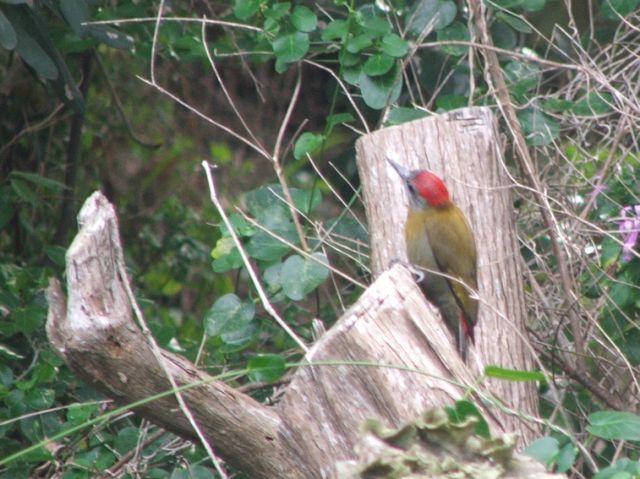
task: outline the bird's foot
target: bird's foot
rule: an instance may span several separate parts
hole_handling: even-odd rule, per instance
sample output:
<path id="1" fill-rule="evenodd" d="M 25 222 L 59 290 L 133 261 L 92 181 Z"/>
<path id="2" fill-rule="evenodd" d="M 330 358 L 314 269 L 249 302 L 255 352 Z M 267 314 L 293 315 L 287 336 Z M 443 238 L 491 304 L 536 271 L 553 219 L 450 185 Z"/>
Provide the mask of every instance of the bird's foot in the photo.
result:
<path id="1" fill-rule="evenodd" d="M 420 283 L 424 280 L 425 276 L 424 272 L 413 265 L 411 264 L 405 264 L 409 270 L 415 277 L 416 283 Z"/>
<path id="2" fill-rule="evenodd" d="M 393 258 L 389 263 L 388 269 L 392 268 L 395 264 L 400 264 L 409 270 L 411 274 L 415 276 L 416 283 L 421 283 L 424 279 L 425 275 L 423 271 L 412 264 L 406 261 L 404 261 L 398 258 Z"/>

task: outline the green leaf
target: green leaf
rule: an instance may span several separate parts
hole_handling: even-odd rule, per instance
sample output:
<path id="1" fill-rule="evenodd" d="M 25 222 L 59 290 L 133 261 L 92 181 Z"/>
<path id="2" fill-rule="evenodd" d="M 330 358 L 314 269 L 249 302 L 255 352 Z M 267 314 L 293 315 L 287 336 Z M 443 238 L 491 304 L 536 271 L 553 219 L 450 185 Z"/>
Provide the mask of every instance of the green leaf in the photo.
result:
<path id="1" fill-rule="evenodd" d="M 493 0 L 493 1 L 497 6 L 507 10 L 512 10 L 516 8 L 520 8 L 521 7 L 524 0 Z"/>
<path id="2" fill-rule="evenodd" d="M 543 109 L 545 110 L 556 111 L 561 112 L 569 110 L 573 107 L 574 103 L 573 101 L 554 98 L 549 98 L 543 101 Z"/>
<path id="3" fill-rule="evenodd" d="M 225 350 L 228 352 L 234 352 L 247 346 L 255 337 L 258 331 L 258 327 L 254 321 L 246 323 L 235 323 L 228 328 L 225 329 L 220 335 L 220 339 L 226 346 Z"/>
<path id="4" fill-rule="evenodd" d="M 141 431 L 139 428 L 130 426 L 122 429 L 118 432 L 116 437 L 113 443 L 114 448 L 121 454 L 125 454 L 130 451 L 134 450 L 138 444 L 140 439 Z"/>
<path id="5" fill-rule="evenodd" d="M 222 236 L 216 243 L 216 246 L 212 250 L 210 254 L 213 259 L 217 259 L 229 254 L 235 247 L 235 243 L 232 237 L 226 237 Z"/>
<path id="6" fill-rule="evenodd" d="M 523 0 L 521 5 L 523 9 L 529 12 L 535 12 L 539 11 L 543 9 L 546 3 L 546 0 Z"/>
<path id="7" fill-rule="evenodd" d="M 295 207 L 304 212 L 311 212 L 322 202 L 322 192 L 317 188 L 308 191 L 295 188 L 291 188 L 290 191 Z"/>
<path id="8" fill-rule="evenodd" d="M 543 437 L 536 440 L 523 450 L 523 454 L 533 458 L 546 465 L 551 465 L 559 453 L 559 443 L 554 437 Z"/>
<path id="9" fill-rule="evenodd" d="M 218 299 L 212 306 L 206 314 L 204 320 L 206 332 L 210 336 L 215 336 L 234 331 L 245 326 L 252 321 L 255 315 L 255 305 L 251 302 L 242 302 L 239 297 L 234 294 L 226 294 Z"/>
<path id="10" fill-rule="evenodd" d="M 61 12 L 75 34 L 81 37 L 83 36 L 85 27 L 84 28 L 83 23 L 88 22 L 90 18 L 89 10 L 87 4 L 82 0 L 60 0 L 59 5 Z"/>
<path id="11" fill-rule="evenodd" d="M 216 243 L 216 246 L 212 250 L 210 254 L 213 259 L 217 259 L 230 254 L 235 247 L 235 243 L 233 239 L 234 238 L 222 236 Z"/>
<path id="12" fill-rule="evenodd" d="M 407 54 L 408 50 L 408 42 L 398 36 L 394 33 L 391 33 L 384 36 L 381 43 L 381 47 L 383 52 L 392 57 L 397 58 L 402 57 Z"/>
<path id="13" fill-rule="evenodd" d="M 588 415 L 587 419 L 590 424 L 586 429 L 593 435 L 603 439 L 611 440 L 640 441 L 640 416 L 630 412 L 606 411 L 601 411 Z"/>
<path id="14" fill-rule="evenodd" d="M 395 102 L 400 95 L 402 88 L 402 77 L 397 74 L 397 68 L 393 68 L 388 74 L 381 76 L 371 77 L 362 72 L 359 79 L 359 84 L 362 95 L 365 102 L 371 109 L 382 109 L 387 105 Z"/>
<path id="15" fill-rule="evenodd" d="M 358 54 L 349 53 L 346 49 L 341 52 L 339 59 L 340 63 L 343 68 L 348 67 L 360 66 L 362 59 L 362 57 Z"/>
<path id="16" fill-rule="evenodd" d="M 298 31 L 305 32 L 310 32 L 315 30 L 318 21 L 317 17 L 314 12 L 305 6 L 296 6 L 293 10 L 291 17 L 291 21 L 293 25 Z"/>
<path id="17" fill-rule="evenodd" d="M 236 234 L 241 237 L 247 237 L 251 236 L 256 232 L 255 228 L 248 223 L 241 215 L 237 213 L 232 213 L 228 218 Z M 227 228 L 225 223 L 220 223 L 219 228 L 222 235 L 226 237 L 230 237 L 230 234 Z"/>
<path id="18" fill-rule="evenodd" d="M 273 50 L 278 60 L 287 63 L 291 63 L 302 59 L 309 49 L 309 38 L 308 34 L 300 32 L 297 32 L 277 38 L 272 44 Z"/>
<path id="19" fill-rule="evenodd" d="M 543 146 L 551 143 L 559 137 L 560 128 L 556 121 L 546 115 L 538 109 L 530 107 L 518 113 L 518 118 L 523 128 L 528 145 L 537 146 Z"/>
<path id="20" fill-rule="evenodd" d="M 452 23 L 456 16 L 457 12 L 456 4 L 452 1 L 448 0 L 421 0 L 416 4 L 415 13 L 409 18 L 413 18 L 408 28 L 416 35 L 421 35 L 428 26 L 433 22 L 432 29 L 436 31 L 446 27 Z"/>
<path id="21" fill-rule="evenodd" d="M 203 466 L 197 465 L 188 464 L 187 469 L 182 466 L 174 468 L 169 478 L 166 474 L 161 479 L 214 479 L 219 476 L 213 474 L 209 469 Z"/>
<path id="22" fill-rule="evenodd" d="M 284 193 L 280 185 L 265 185 L 249 192 L 245 196 L 245 200 L 247 207 L 252 215 L 256 218 L 261 225 L 275 232 L 279 231 L 288 232 L 289 224 L 291 221 L 289 207 L 286 202 Z M 311 200 L 311 209 L 315 208 L 322 199 L 320 192 L 316 189 L 312 198 L 309 193 L 298 188 L 290 188 L 290 192 L 296 207 L 306 212 L 309 207 L 309 203 Z"/>
<path id="23" fill-rule="evenodd" d="M 491 25 L 490 30 L 495 46 L 499 48 L 512 50 L 517 48 L 518 43 L 518 37 L 515 31 L 507 23 L 500 21 L 496 21 Z"/>
<path id="24" fill-rule="evenodd" d="M 13 372 L 11 368 L 6 364 L 0 363 L 0 384 L 7 388 L 13 384 L 15 380 Z M 6 359 L 14 359 L 12 360 L 21 359 L 25 359 L 16 354 L 8 348 L 6 346 L 0 345 L 2 352 L 7 351 Z"/>
<path id="25" fill-rule="evenodd" d="M 260 354 L 251 358 L 248 362 L 248 376 L 251 381 L 256 382 L 264 382 L 268 383 L 277 381 L 283 376 L 286 370 L 286 364 L 284 359 L 282 356 L 274 354 Z"/>
<path id="26" fill-rule="evenodd" d="M 347 32 L 348 24 L 345 20 L 332 20 L 323 30 L 321 34 L 321 39 L 324 41 L 329 41 L 334 40 L 341 39 L 345 36 Z"/>
<path id="27" fill-rule="evenodd" d="M 616 306 L 616 307 L 621 309 L 625 309 L 630 306 L 633 302 L 635 297 L 634 293 L 636 288 L 625 283 L 615 281 L 611 286 L 609 293 L 611 300 Z"/>
<path id="28" fill-rule="evenodd" d="M 15 31 L 17 40 L 16 49 L 24 61 L 32 67 L 41 77 L 50 80 L 58 98 L 74 111 L 80 113 L 84 111 L 84 100 L 73 77 L 69 71 L 62 56 L 48 33 L 47 22 L 40 12 L 25 5 L 7 5 L 3 11 Z"/>
<path id="29" fill-rule="evenodd" d="M 90 419 L 92 415 L 99 412 L 99 407 L 95 404 L 81 404 L 77 403 L 71 405 L 67 410 L 66 416 L 67 420 L 74 425 L 82 424 L 83 423 Z"/>
<path id="30" fill-rule="evenodd" d="M 305 299 L 306 295 L 326 280 L 329 274 L 328 268 L 321 263 L 328 264 L 327 258 L 322 253 L 313 253 L 313 256 L 322 262 L 320 263 L 309 258 L 303 258 L 297 255 L 290 256 L 284 263 L 281 272 L 281 279 L 283 290 L 287 297 L 295 301 Z"/>
<path id="31" fill-rule="evenodd" d="M 280 2 L 278 3 L 274 3 L 264 10 L 264 16 L 268 19 L 272 20 L 277 23 L 283 18 L 288 15 L 291 7 L 291 2 Z"/>
<path id="32" fill-rule="evenodd" d="M 323 135 L 316 134 L 309 132 L 304 132 L 298 139 L 295 144 L 294 149 L 294 157 L 297 161 L 302 158 L 305 158 L 307 154 L 311 154 L 319 150 L 325 140 Z"/>
<path id="33" fill-rule="evenodd" d="M 238 19 L 242 20 L 246 20 L 250 18 L 258 12 L 260 5 L 260 0 L 234 0 L 233 10 L 234 14 Z"/>
<path id="34" fill-rule="evenodd" d="M 556 462 L 556 471 L 560 473 L 565 473 L 571 469 L 575 462 L 577 456 L 578 450 L 569 440 L 560 450 L 555 462 Z"/>
<path id="35" fill-rule="evenodd" d="M 54 190 L 62 190 L 67 188 L 64 184 L 58 181 L 47 178 L 40 175 L 26 172 L 19 171 L 13 170 L 9 175 L 10 178 L 18 177 L 36 185 L 49 189 Z"/>
<path id="36" fill-rule="evenodd" d="M 577 115 L 584 116 L 596 116 L 608 113 L 612 111 L 613 98 L 611 94 L 606 92 L 604 93 L 600 93 L 596 91 L 592 91 L 583 97 L 574 104 L 571 110 Z"/>
<path id="37" fill-rule="evenodd" d="M 637 0 L 602 0 L 601 6 L 602 14 L 606 19 L 615 21 L 619 20 L 620 16 L 624 17 L 636 10 L 640 2 Z"/>
<path id="38" fill-rule="evenodd" d="M 451 94 L 449 95 L 439 95 L 436 100 L 436 106 L 438 110 L 444 111 L 448 111 L 464 107 L 468 104 L 468 97 L 461 95 L 455 95 Z"/>
<path id="39" fill-rule="evenodd" d="M 342 124 L 349 123 L 355 120 L 353 116 L 349 113 L 336 113 L 338 114 L 329 115 L 327 118 L 327 124 L 329 129 L 333 129 L 336 125 Z"/>
<path id="40" fill-rule="evenodd" d="M 243 262 L 242 258 L 237 248 L 233 248 L 229 253 L 225 255 L 215 259 L 212 263 L 212 270 L 217 273 L 223 273 L 231 270 L 236 269 L 242 266 Z"/>
<path id="41" fill-rule="evenodd" d="M 25 400 L 26 404 L 30 409 L 35 410 L 42 410 L 51 407 L 54 401 L 55 397 L 55 392 L 51 389 L 46 388 L 42 387 L 38 387 L 30 389 L 27 393 Z"/>
<path id="42" fill-rule="evenodd" d="M 370 57 L 365 63 L 363 67 L 363 72 L 367 75 L 371 77 L 379 76 L 384 74 L 388 72 L 393 66 L 395 62 L 393 58 L 383 53 L 381 54 L 376 54 Z"/>
<path id="43" fill-rule="evenodd" d="M 268 267 L 263 273 L 263 279 L 267 285 L 267 289 L 269 293 L 274 294 L 281 290 L 281 275 L 282 263 L 278 262 Z"/>
<path id="44" fill-rule="evenodd" d="M 10 22 L 1 10 L 0 12 L 0 45 L 3 49 L 12 50 L 17 46 L 17 40 L 16 33 Z"/>
<path id="45" fill-rule="evenodd" d="M 346 67 L 342 69 L 341 74 L 343 80 L 351 85 L 355 86 L 359 86 L 360 77 L 362 73 L 362 65 L 357 65 L 354 67 Z"/>
<path id="46" fill-rule="evenodd" d="M 17 197 L 23 201 L 33 206 L 36 206 L 38 202 L 38 198 L 30 187 L 23 181 L 17 178 L 10 179 L 10 184 Z"/>
<path id="47" fill-rule="evenodd" d="M 454 41 L 468 41 L 470 37 L 469 36 L 468 28 L 460 22 L 454 22 L 448 27 L 438 30 L 437 35 L 437 39 L 439 42 Z M 464 46 L 448 45 L 441 45 L 439 48 L 446 54 L 454 56 L 460 56 L 464 54 L 468 51 L 468 47 Z"/>
<path id="48" fill-rule="evenodd" d="M 640 362 L 640 331 L 636 328 L 634 328 L 630 331 L 626 332 L 624 336 L 624 340 L 623 344 L 621 348 L 627 359 L 633 366 L 637 366 Z M 637 300 L 636 302 L 636 307 L 638 307 Z"/>
<path id="49" fill-rule="evenodd" d="M 56 80 L 59 76 L 59 72 L 55 63 L 40 45 L 37 40 L 32 37 L 29 33 L 14 23 L 11 23 L 14 29 L 17 37 L 17 45 L 16 49 L 24 61 L 36 71 L 42 77 L 49 80 Z"/>
<path id="50" fill-rule="evenodd" d="M 640 463 L 631 460 L 627 458 L 622 458 L 612 465 L 602 469 L 592 477 L 595 479 L 637 479 L 640 474 Z"/>
<path id="51" fill-rule="evenodd" d="M 471 402 L 465 400 L 461 400 L 455 402 L 455 408 L 447 408 L 449 416 L 452 422 L 459 423 L 464 422 L 469 417 L 475 417 L 478 421 L 476 425 L 475 432 L 478 435 L 486 439 L 490 439 L 491 435 L 490 434 L 489 426 L 479 409 Z"/>
<path id="52" fill-rule="evenodd" d="M 276 261 L 280 259 L 289 252 L 290 248 L 288 245 L 275 238 L 263 231 L 259 231 L 250 240 L 246 247 L 246 251 L 249 256 L 255 259 L 270 262 Z M 280 228 L 275 233 L 288 239 L 291 243 L 296 244 L 299 242 L 293 223 L 287 223 L 287 229 Z"/>
<path id="53" fill-rule="evenodd" d="M 365 9 L 371 5 L 366 5 L 361 8 L 360 12 L 363 15 L 358 16 L 358 22 L 362 27 L 363 31 L 375 37 L 380 37 L 390 32 L 391 28 L 389 22 L 384 18 L 377 15 L 373 9 L 369 9 L 369 11 L 365 13 Z"/>
<path id="54" fill-rule="evenodd" d="M 281 213 L 282 210 L 278 207 L 271 207 L 266 212 L 273 212 L 273 216 L 268 216 L 262 219 L 261 224 L 269 232 L 261 230 L 251 237 L 246 246 L 246 252 L 253 258 L 269 262 L 277 261 L 288 252 L 291 247 L 282 241 L 283 240 L 295 245 L 299 244 L 299 239 L 294 225 L 290 218 L 288 210 Z"/>
<path id="55" fill-rule="evenodd" d="M 369 239 L 368 232 L 362 224 L 352 217 L 348 216 L 342 216 L 328 221 L 328 229 L 332 231 L 332 233 L 345 238 L 349 238 L 354 242 L 359 242 L 366 247 L 369 243 Z M 352 245 L 353 248 L 357 248 L 357 245 Z"/>
<path id="56" fill-rule="evenodd" d="M 405 107 L 398 107 L 391 110 L 388 116 L 387 121 L 387 125 L 397 125 L 418 119 L 423 118 L 430 114 L 426 111 L 418 109 Z"/>
<path id="57" fill-rule="evenodd" d="M 257 219 L 259 223 L 264 223 L 270 220 L 278 219 L 283 220 L 288 220 L 289 216 L 281 186 L 272 184 L 259 187 L 245 194 L 244 198 L 247 208 L 252 216 Z"/>
<path id="58" fill-rule="evenodd" d="M 503 68 L 506 80 L 512 92 L 518 95 L 522 95 L 529 91 L 536 89 L 540 82 L 542 74 L 538 67 L 527 63 L 515 61 L 509 61 Z"/>
<path id="59" fill-rule="evenodd" d="M 527 34 L 533 31 L 529 24 L 520 17 L 505 11 L 499 11 L 495 13 L 496 20 L 497 18 L 510 26 L 510 27 L 519 32 Z"/>
<path id="60" fill-rule="evenodd" d="M 58 266 L 65 266 L 65 259 L 66 249 L 63 247 L 55 245 L 47 245 L 43 248 L 47 256 L 52 262 Z"/>
<path id="61" fill-rule="evenodd" d="M 350 53 L 358 53 L 373 44 L 372 37 L 368 34 L 361 34 L 357 36 L 352 37 L 347 40 L 346 46 L 346 50 Z"/>
<path id="62" fill-rule="evenodd" d="M 546 381 L 544 376 L 541 372 L 535 371 L 527 371 L 504 368 L 496 366 L 486 366 L 484 372 L 485 375 L 489 377 L 505 380 L 513 382 L 520 381 Z"/>

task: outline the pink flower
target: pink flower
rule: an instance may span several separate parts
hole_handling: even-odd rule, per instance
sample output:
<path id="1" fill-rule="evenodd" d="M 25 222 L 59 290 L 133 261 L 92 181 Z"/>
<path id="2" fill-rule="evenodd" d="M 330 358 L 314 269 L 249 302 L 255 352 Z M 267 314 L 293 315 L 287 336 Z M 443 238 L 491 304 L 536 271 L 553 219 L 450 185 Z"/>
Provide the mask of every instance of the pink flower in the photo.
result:
<path id="1" fill-rule="evenodd" d="M 640 234 L 640 205 L 633 206 L 626 206 L 621 209 L 621 220 L 619 223 L 619 231 L 623 238 L 622 261 L 627 262 L 631 260 L 634 255 L 633 250 Z"/>

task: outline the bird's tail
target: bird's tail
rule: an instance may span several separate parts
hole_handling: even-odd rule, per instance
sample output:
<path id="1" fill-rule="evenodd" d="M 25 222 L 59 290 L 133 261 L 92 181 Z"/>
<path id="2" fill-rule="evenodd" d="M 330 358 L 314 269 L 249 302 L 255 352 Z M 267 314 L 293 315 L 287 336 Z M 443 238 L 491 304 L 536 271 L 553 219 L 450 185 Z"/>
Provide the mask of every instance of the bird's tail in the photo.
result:
<path id="1" fill-rule="evenodd" d="M 459 319 L 458 338 L 458 344 L 459 352 L 463 361 L 466 362 L 468 348 L 467 339 L 474 343 L 474 325 L 470 322 L 468 317 L 461 310 Z"/>

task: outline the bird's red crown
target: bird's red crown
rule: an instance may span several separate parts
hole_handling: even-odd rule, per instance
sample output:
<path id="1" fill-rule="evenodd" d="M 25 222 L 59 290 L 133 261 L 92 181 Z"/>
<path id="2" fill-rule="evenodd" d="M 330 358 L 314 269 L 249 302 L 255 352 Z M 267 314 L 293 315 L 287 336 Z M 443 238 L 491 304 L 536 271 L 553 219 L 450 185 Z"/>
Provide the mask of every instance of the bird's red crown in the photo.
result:
<path id="1" fill-rule="evenodd" d="M 442 179 L 435 174 L 429 171 L 420 171 L 415 174 L 412 181 L 417 192 L 430 206 L 435 207 L 443 205 L 450 202 L 450 196 L 447 188 Z"/>

